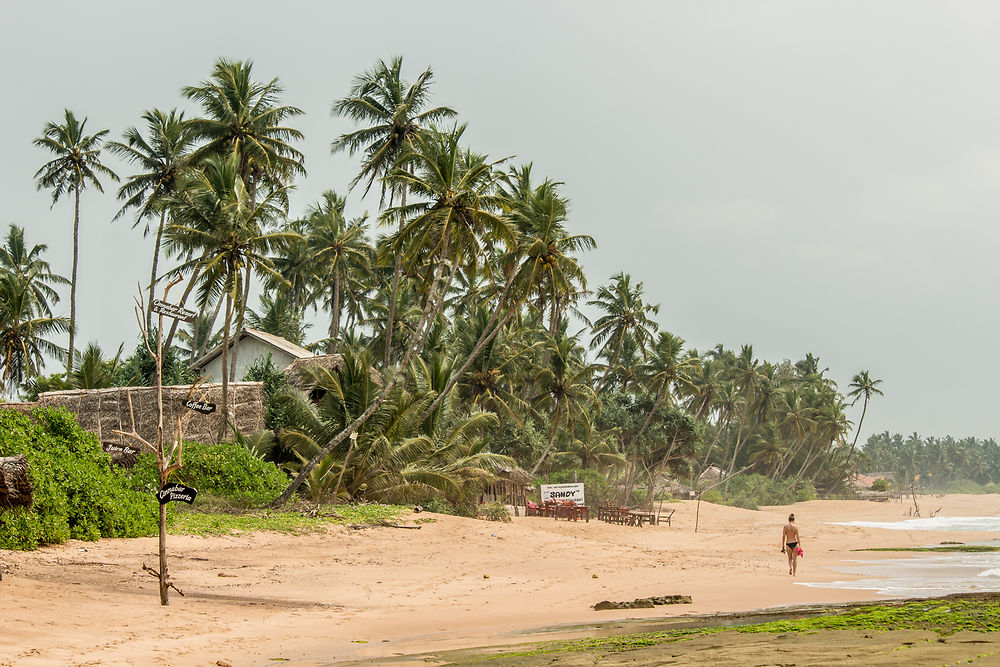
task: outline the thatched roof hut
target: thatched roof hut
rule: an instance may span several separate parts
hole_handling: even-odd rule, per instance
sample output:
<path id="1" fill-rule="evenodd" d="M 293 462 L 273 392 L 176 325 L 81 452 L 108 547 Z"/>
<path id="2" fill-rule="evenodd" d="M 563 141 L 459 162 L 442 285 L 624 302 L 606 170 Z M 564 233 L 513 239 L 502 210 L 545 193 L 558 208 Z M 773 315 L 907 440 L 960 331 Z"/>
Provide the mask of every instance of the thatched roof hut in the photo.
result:
<path id="1" fill-rule="evenodd" d="M 28 475 L 28 462 L 25 456 L 19 455 L 12 457 L 0 457 L 0 508 L 5 508 L 21 506 L 30 507 L 33 501 L 33 490 Z"/>
<path id="2" fill-rule="evenodd" d="M 62 407 L 73 413 L 82 428 L 96 434 L 106 451 L 115 452 L 114 447 L 135 446 L 134 442 L 114 433 L 115 430 L 130 432 L 134 426 L 137 433 L 149 442 L 155 442 L 157 423 L 157 395 L 155 387 L 115 387 L 105 389 L 46 392 L 39 395 L 39 404 L 44 407 Z M 258 382 L 229 382 L 229 422 L 242 434 L 264 429 L 263 384 Z M 221 409 L 211 414 L 192 413 L 184 424 L 183 436 L 187 440 L 208 443 L 217 443 L 222 418 L 221 407 L 221 384 L 203 384 L 198 389 L 196 398 L 219 405 Z M 164 430 L 169 434 L 177 416 L 190 412 L 182 403 L 189 397 L 191 385 L 163 386 Z"/>
<path id="3" fill-rule="evenodd" d="M 295 359 L 286 367 L 284 371 L 288 379 L 289 384 L 300 389 L 307 390 L 311 389 L 303 378 L 301 371 L 307 368 L 320 367 L 335 372 L 341 371 L 344 367 L 344 360 L 342 355 L 336 354 L 326 354 L 315 356 Z"/>
<path id="4" fill-rule="evenodd" d="M 484 489 L 480 497 L 480 504 L 490 502 L 500 502 L 506 505 L 513 505 L 515 509 L 515 515 L 519 514 L 517 507 L 526 505 L 527 495 L 527 488 L 530 484 L 532 479 L 529 473 L 519 467 L 500 464 L 494 467 L 494 479 Z"/>

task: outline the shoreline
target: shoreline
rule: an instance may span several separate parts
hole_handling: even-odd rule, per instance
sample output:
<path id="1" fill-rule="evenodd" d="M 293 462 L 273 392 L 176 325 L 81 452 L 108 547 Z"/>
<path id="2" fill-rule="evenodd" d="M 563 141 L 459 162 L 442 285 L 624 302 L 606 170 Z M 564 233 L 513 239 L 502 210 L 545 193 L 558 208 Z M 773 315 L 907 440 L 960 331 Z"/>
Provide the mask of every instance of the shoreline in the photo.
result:
<path id="1" fill-rule="evenodd" d="M 974 542 L 994 538 L 993 533 L 896 530 L 825 524 L 832 520 L 901 520 L 905 505 L 862 501 L 814 501 L 753 511 L 702 503 L 699 533 L 694 533 L 694 501 L 671 503 L 677 510 L 671 526 L 634 527 L 525 517 L 503 524 L 425 513 L 403 517 L 402 523 L 421 518 L 420 530 L 330 528 L 307 535 L 260 533 L 221 537 L 169 536 L 170 572 L 186 597 L 172 595 L 169 608 L 159 607 L 155 580 L 141 572 L 142 562 L 154 562 L 155 538 L 68 543 L 31 552 L 0 552 L 5 577 L 0 584 L 0 666 L 90 663 L 103 665 L 205 663 L 318 665 L 350 660 L 372 660 L 506 643 L 558 638 L 575 628 L 780 610 L 798 606 L 894 600 L 869 590 L 816 588 L 794 584 L 850 578 L 831 569 L 864 555 L 850 551 L 864 546 L 909 547 L 944 541 Z M 805 552 L 797 577 L 789 577 L 778 547 L 781 528 L 789 511 L 797 513 Z M 1000 495 L 952 496 L 941 499 L 944 516 L 1000 515 Z M 594 612 L 590 606 L 602 600 L 621 601 L 672 594 L 692 595 L 692 605 Z"/>

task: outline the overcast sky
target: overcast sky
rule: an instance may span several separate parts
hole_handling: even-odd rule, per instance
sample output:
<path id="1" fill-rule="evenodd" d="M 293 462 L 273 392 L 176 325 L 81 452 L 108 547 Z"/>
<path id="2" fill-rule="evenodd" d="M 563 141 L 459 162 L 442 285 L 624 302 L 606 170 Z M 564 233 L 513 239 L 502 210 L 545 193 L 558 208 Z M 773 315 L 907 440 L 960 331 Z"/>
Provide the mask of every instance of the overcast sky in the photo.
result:
<path id="1" fill-rule="evenodd" d="M 570 230 L 594 236 L 599 246 L 582 260 L 593 287 L 623 269 L 644 284 L 647 301 L 661 304 L 659 324 L 700 350 L 751 343 L 759 358 L 777 361 L 817 354 L 844 391 L 852 375 L 863 368 L 884 381 L 885 396 L 870 406 L 861 438 L 884 429 L 933 435 L 999 437 L 995 387 L 1000 365 L 996 352 L 1000 170 L 999 5 L 992 2 L 751 2 L 387 2 L 352 3 L 194 2 L 77 2 L 7 3 L 0 29 L 4 101 L 0 111 L 2 222 L 26 226 L 29 243 L 46 242 L 54 269 L 70 275 L 72 199 L 50 208 L 50 195 L 34 188 L 33 175 L 47 157 L 30 142 L 67 107 L 88 118 L 87 131 L 109 128 L 114 139 L 151 107 L 193 109 L 178 95 L 181 87 L 205 80 L 217 58 L 252 59 L 257 80 L 281 77 L 288 103 L 300 107 L 308 177 L 298 181 L 291 212 L 298 214 L 326 188 L 345 192 L 359 161 L 329 153 L 330 141 L 353 126 L 328 114 L 333 100 L 347 93 L 353 77 L 379 59 L 401 54 L 408 79 L 430 64 L 435 71 L 434 101 L 454 107 L 469 126 L 466 138 L 477 151 L 535 163 L 535 173 L 564 181 L 572 204 Z M 130 299 L 147 274 L 152 244 L 126 221 L 110 222 L 117 209 L 111 184 L 105 195 L 87 191 L 82 202 L 78 345 L 97 339 L 107 351 L 136 338 Z M 349 197 L 350 213 L 377 209 L 377 198 Z M 124 176 L 130 169 L 110 157 L 107 162 Z"/>

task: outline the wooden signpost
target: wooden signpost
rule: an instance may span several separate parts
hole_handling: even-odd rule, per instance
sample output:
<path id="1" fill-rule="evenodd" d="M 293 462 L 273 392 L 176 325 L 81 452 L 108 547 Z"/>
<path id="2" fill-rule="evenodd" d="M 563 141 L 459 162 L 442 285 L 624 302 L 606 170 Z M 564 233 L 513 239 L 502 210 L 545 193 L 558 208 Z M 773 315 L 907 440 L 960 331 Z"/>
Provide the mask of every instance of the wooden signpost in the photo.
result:
<path id="1" fill-rule="evenodd" d="M 167 302 L 162 300 L 153 300 L 151 307 L 152 311 L 165 316 L 182 320 L 189 323 L 194 323 L 197 315 L 194 311 Z"/>
<path id="2" fill-rule="evenodd" d="M 188 504 L 192 504 L 197 494 L 197 490 L 182 484 L 176 483 L 168 483 L 161 486 L 157 494 L 158 501 L 162 505 L 172 501 L 184 502 Z"/>
<path id="3" fill-rule="evenodd" d="M 127 393 L 132 429 L 129 433 L 120 429 L 113 432 L 126 438 L 156 455 L 160 486 L 156 493 L 159 503 L 159 570 L 143 565 L 143 569 L 159 579 L 160 604 L 169 605 L 169 588 L 182 593 L 171 581 L 168 572 L 166 553 L 166 503 L 173 501 L 192 503 L 198 491 L 182 484 L 168 482 L 169 477 L 183 466 L 183 422 L 193 412 L 183 411 L 175 417 L 172 432 L 165 438 L 162 374 L 163 352 L 163 320 L 164 316 L 191 322 L 195 321 L 196 313 L 166 301 L 169 290 L 181 280 L 179 275 L 164 287 L 163 300 L 153 300 L 151 310 L 159 314 L 154 349 L 143 319 L 144 308 L 141 295 L 136 301 L 136 318 L 148 351 L 156 364 L 157 410 L 157 425 L 155 441 L 150 442 L 143 438 L 137 431 L 130 393 Z M 187 399 L 183 400 L 184 406 L 193 411 L 206 414 L 215 411 L 215 405 L 194 397 L 203 380 L 190 387 Z"/>
<path id="4" fill-rule="evenodd" d="M 183 400 L 182 398 L 181 402 L 186 408 L 202 414 L 210 414 L 216 411 L 216 403 L 194 400 Z"/>

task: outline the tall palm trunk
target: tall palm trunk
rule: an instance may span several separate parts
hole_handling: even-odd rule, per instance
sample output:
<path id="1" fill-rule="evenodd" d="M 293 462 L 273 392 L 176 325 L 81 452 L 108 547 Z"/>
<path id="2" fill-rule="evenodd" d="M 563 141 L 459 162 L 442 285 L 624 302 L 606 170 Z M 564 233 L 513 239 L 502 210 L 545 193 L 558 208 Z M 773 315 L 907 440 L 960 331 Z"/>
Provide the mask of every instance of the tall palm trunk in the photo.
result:
<path id="1" fill-rule="evenodd" d="M 79 182 L 74 190 L 75 196 L 75 205 L 73 235 L 73 250 L 71 284 L 71 307 L 67 364 L 67 374 L 72 373 L 74 362 L 74 346 L 76 330 L 76 298 L 79 242 L 79 220 L 80 198 Z"/>
<path id="2" fill-rule="evenodd" d="M 233 357 L 231 367 L 229 373 L 229 379 L 232 383 L 235 379 L 240 336 L 243 330 L 245 314 L 249 295 L 249 291 L 251 279 L 251 270 L 248 265 L 246 269 L 246 274 L 243 280 L 243 287 L 239 301 L 236 305 L 238 309 L 236 334 L 237 338 L 233 347 Z"/>
<path id="3" fill-rule="evenodd" d="M 147 331 L 151 330 L 151 325 L 152 303 L 154 299 L 154 289 L 157 276 L 158 260 L 165 220 L 165 216 L 166 210 L 164 209 L 161 213 L 158 229 L 154 246 L 154 250 L 151 270 L 150 281 L 148 290 L 149 294 L 146 313 L 146 321 Z"/>
<path id="4" fill-rule="evenodd" d="M 391 360 L 391 347 L 393 330 L 398 291 L 400 281 L 402 262 L 402 254 L 398 251 L 395 258 L 392 284 L 389 307 L 387 318 L 385 336 L 385 346 L 383 362 L 384 367 L 388 367 Z M 406 203 L 407 187 L 404 185 L 402 189 L 401 198 L 401 206 L 405 208 Z M 401 217 L 399 225 L 400 232 L 402 231 L 404 223 Z"/>
<path id="5" fill-rule="evenodd" d="M 229 375 L 228 370 L 230 338 L 230 331 L 233 309 L 233 297 L 232 290 L 227 290 L 226 295 L 226 316 L 224 330 L 224 337 L 222 355 L 222 380 L 221 419 L 220 429 L 218 439 L 220 442 L 226 437 L 228 418 L 228 403 Z"/>
<path id="6" fill-rule="evenodd" d="M 328 353 L 332 353 L 336 351 L 337 346 L 336 339 L 339 333 L 340 315 L 341 307 L 340 303 L 341 299 L 340 280 L 340 272 L 335 264 L 331 300 L 331 321 L 328 333 L 328 339 L 327 349 Z"/>
<path id="7" fill-rule="evenodd" d="M 868 400 L 868 396 L 866 392 L 861 418 L 860 416 L 853 442 L 839 474 L 840 479 L 842 480 L 850 463 L 860 432 L 867 407 Z"/>

